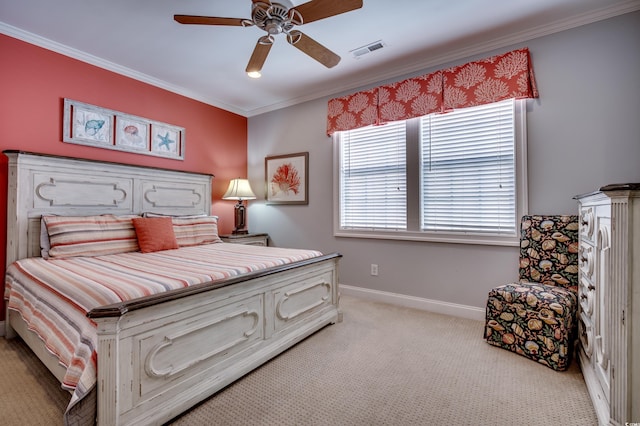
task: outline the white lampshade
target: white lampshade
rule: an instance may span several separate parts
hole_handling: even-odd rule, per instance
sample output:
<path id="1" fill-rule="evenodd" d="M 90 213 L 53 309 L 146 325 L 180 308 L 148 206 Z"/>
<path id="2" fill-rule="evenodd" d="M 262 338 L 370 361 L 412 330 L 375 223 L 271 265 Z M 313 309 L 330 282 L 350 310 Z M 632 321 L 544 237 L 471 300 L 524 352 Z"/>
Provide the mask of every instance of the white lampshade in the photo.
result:
<path id="1" fill-rule="evenodd" d="M 237 179 L 232 179 L 226 192 L 221 199 L 226 200 L 251 200 L 257 198 L 253 192 L 247 179 Z"/>

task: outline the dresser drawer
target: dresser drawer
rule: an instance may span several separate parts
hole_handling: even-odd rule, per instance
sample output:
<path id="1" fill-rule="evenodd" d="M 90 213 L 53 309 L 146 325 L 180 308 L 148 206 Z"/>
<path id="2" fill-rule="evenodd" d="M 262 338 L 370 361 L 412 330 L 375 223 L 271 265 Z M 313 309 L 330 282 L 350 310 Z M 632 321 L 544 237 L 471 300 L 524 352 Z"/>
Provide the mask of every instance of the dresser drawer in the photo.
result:
<path id="1" fill-rule="evenodd" d="M 581 313 L 578 319 L 578 332 L 580 341 L 584 352 L 586 356 L 590 358 L 593 353 L 593 327 L 591 319 L 587 317 L 584 313 Z"/>
<path id="2" fill-rule="evenodd" d="M 579 300 L 581 311 L 590 318 L 591 318 L 593 314 L 595 296 L 595 287 L 590 281 L 585 279 L 581 276 L 580 283 L 578 289 Z"/>
<path id="3" fill-rule="evenodd" d="M 595 206 L 585 206 L 580 209 L 579 221 L 580 231 L 580 236 L 585 239 L 592 241 L 594 240 L 595 218 Z"/>
<path id="4" fill-rule="evenodd" d="M 595 248 L 591 245 L 585 242 L 579 245 L 579 253 L 578 257 L 579 261 L 579 265 L 581 276 L 586 278 L 591 281 L 593 281 L 595 262 L 594 256 Z"/>

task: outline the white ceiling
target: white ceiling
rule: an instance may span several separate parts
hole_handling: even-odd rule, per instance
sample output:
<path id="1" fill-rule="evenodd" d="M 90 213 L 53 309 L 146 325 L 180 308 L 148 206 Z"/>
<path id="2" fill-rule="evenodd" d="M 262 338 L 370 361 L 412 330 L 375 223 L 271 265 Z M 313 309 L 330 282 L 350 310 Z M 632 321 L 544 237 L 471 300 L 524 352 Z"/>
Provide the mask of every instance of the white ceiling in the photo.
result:
<path id="1" fill-rule="evenodd" d="M 287 106 L 405 75 L 471 55 L 520 43 L 524 46 L 529 39 L 640 9 L 640 0 L 364 0 L 363 8 L 297 27 L 303 32 L 341 56 L 341 62 L 329 70 L 287 43 L 284 35 L 278 36 L 262 70 L 262 79 L 249 79 L 244 70 L 258 38 L 266 33 L 257 28 L 190 25 L 181 25 L 173 20 L 173 14 L 183 14 L 241 18 L 250 18 L 251 0 L 0 0 L 0 32 L 248 117 Z M 384 48 L 355 59 L 350 51 L 379 40 L 386 44 Z M 306 0 L 293 0 L 297 6 Z"/>

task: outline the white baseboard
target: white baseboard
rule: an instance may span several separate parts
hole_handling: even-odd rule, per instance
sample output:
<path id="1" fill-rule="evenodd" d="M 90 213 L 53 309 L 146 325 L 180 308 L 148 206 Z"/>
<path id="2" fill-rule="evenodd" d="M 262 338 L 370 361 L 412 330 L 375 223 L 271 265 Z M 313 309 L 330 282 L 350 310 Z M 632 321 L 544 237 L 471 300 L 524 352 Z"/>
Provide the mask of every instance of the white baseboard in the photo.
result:
<path id="1" fill-rule="evenodd" d="M 387 292 L 340 284 L 339 288 L 341 294 L 362 298 L 370 300 L 402 306 L 442 314 L 464 318 L 483 321 L 485 320 L 485 309 L 471 306 L 463 305 L 440 301 L 427 299 L 395 293 Z"/>

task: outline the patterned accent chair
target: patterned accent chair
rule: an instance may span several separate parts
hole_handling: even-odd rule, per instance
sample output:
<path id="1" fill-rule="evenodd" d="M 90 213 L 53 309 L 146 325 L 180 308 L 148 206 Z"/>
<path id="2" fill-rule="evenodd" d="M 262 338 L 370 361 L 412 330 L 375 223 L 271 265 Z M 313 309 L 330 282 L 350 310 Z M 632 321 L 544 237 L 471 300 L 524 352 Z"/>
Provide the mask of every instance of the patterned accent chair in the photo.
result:
<path id="1" fill-rule="evenodd" d="M 519 282 L 500 286 L 490 290 L 486 310 L 485 338 L 489 344 L 503 348 L 537 361 L 555 370 L 561 371 L 567 369 L 571 361 L 573 345 L 576 333 L 578 270 L 578 217 L 569 215 L 557 216 L 529 216 L 522 217 L 521 226 L 519 269 Z"/>

